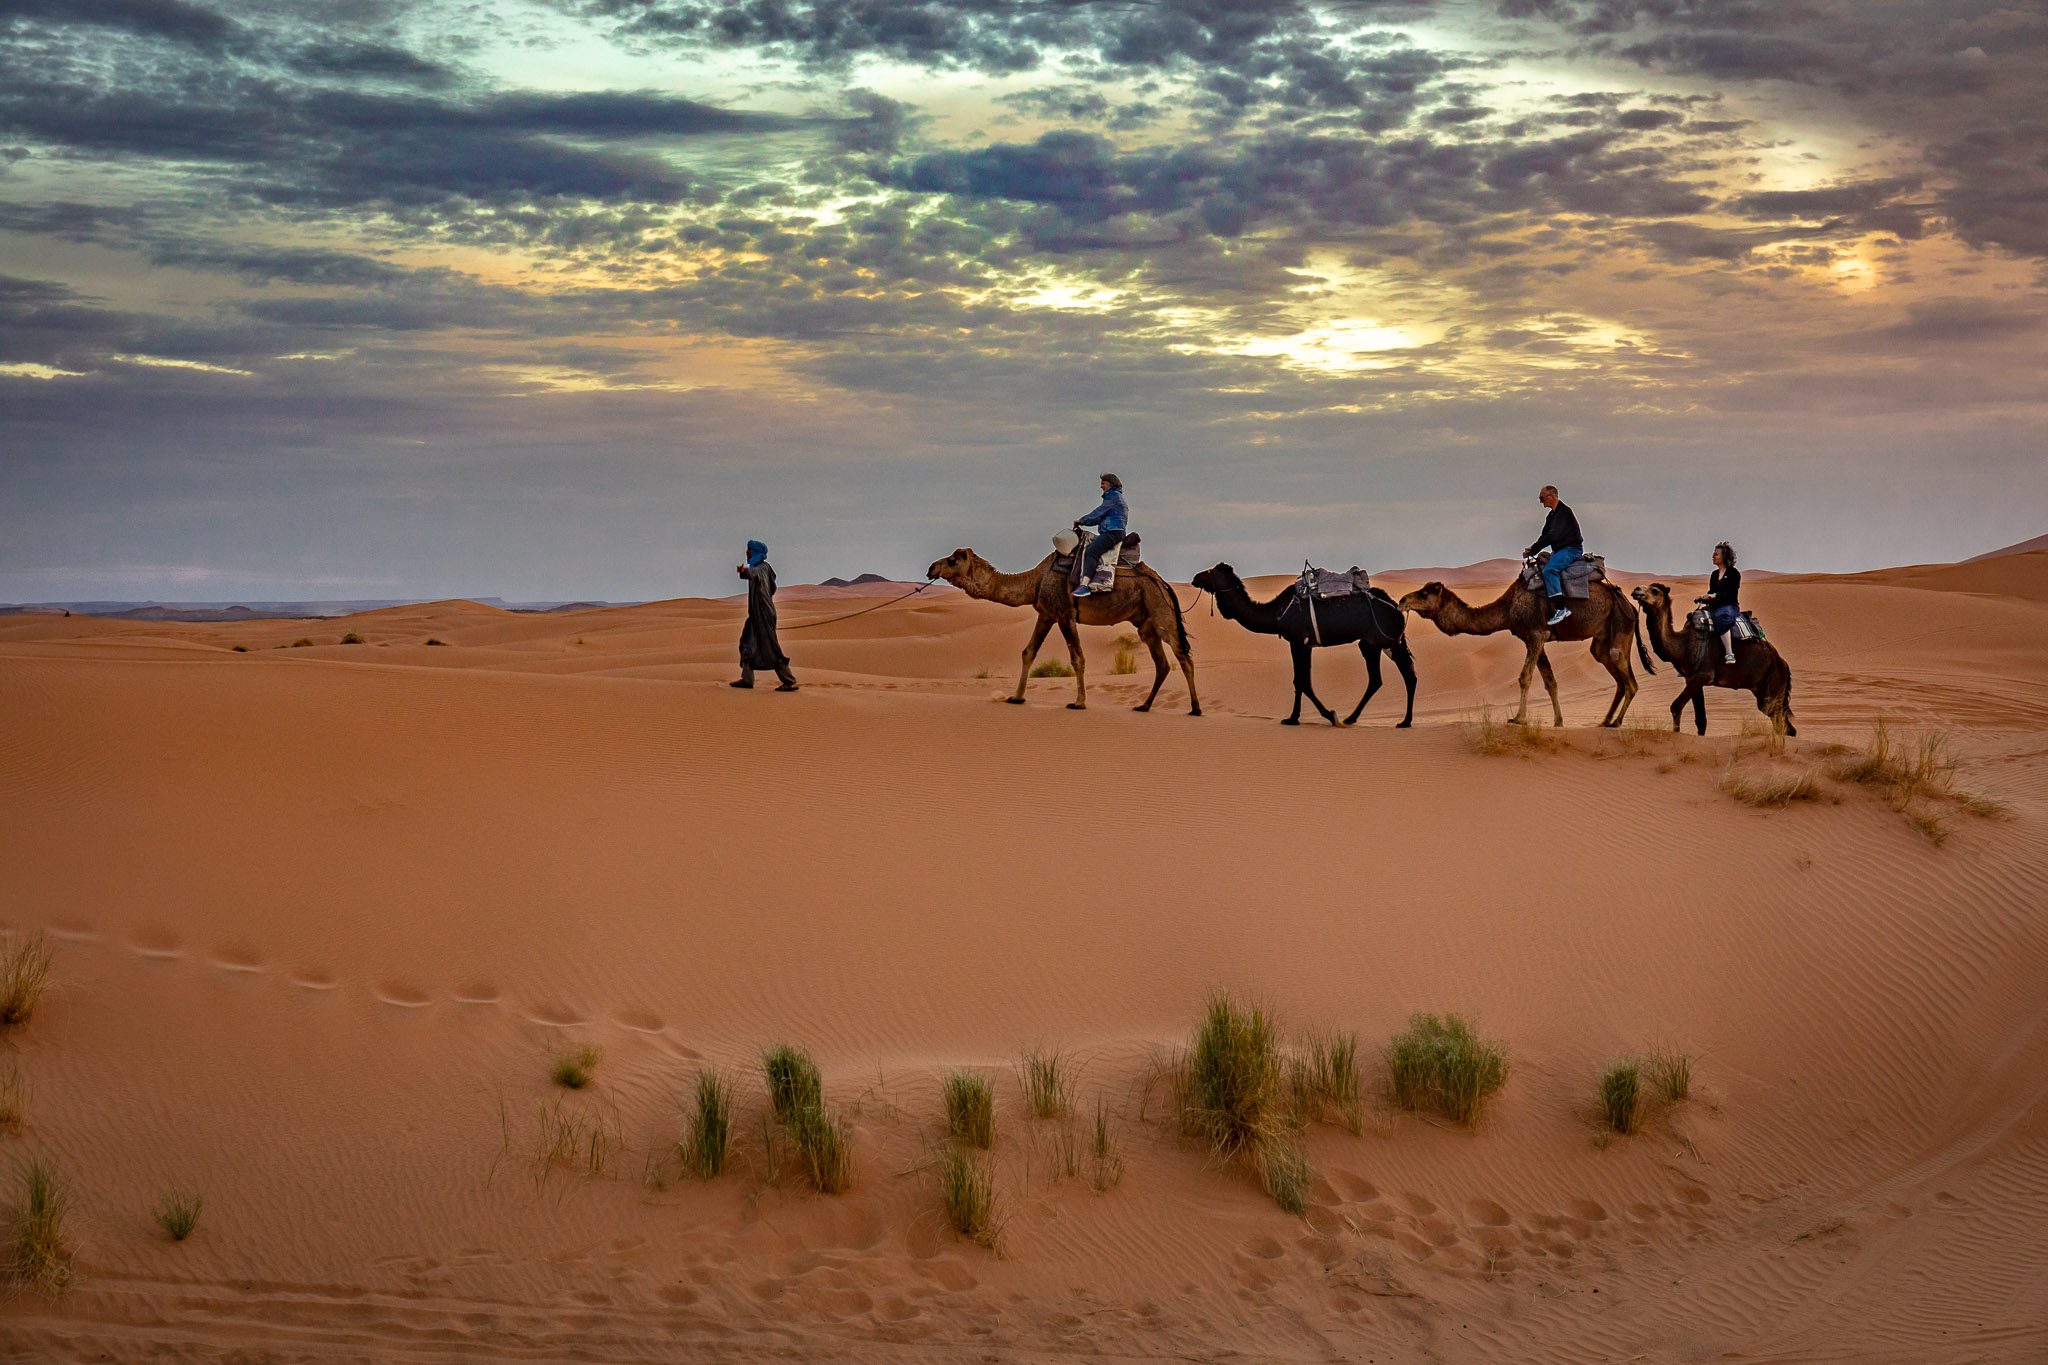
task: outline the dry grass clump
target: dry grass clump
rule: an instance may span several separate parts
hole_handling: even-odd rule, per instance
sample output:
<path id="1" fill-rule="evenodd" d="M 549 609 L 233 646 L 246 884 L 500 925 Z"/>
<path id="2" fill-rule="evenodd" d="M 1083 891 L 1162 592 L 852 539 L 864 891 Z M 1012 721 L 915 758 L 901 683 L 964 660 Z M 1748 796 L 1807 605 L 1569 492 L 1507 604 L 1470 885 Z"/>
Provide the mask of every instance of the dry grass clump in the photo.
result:
<path id="1" fill-rule="evenodd" d="M 822 1102 L 821 1076 L 815 1063 L 803 1050 L 784 1044 L 769 1049 L 763 1056 L 763 1068 L 775 1120 L 786 1126 L 803 1110 L 819 1108 Z"/>
<path id="2" fill-rule="evenodd" d="M 351 630 L 342 637 L 339 643 L 346 645 L 357 645 L 366 643 L 365 638 L 355 631 Z"/>
<path id="3" fill-rule="evenodd" d="M 1939 804 L 1945 803 L 1955 812 L 1993 820 L 2010 818 L 2010 806 L 1997 797 L 1957 789 L 1955 782 L 1959 764 L 1946 733 L 1929 731 L 1904 740 L 1894 736 L 1885 722 L 1880 718 L 1861 751 L 1832 748 L 1829 774 L 1841 782 L 1864 786 L 1877 792 L 1893 809 L 1901 812 L 1938 846 L 1952 833 Z M 1915 801 L 1925 801 L 1928 805 L 1915 810 Z"/>
<path id="4" fill-rule="evenodd" d="M 52 1165 L 39 1156 L 28 1161 L 23 1173 L 23 1198 L 12 1211 L 12 1249 L 6 1267 L 9 1278 L 23 1285 L 54 1294 L 67 1286 L 72 1278 L 71 1257 L 64 1243 L 64 1221 L 67 1203 Z"/>
<path id="5" fill-rule="evenodd" d="M 701 1071 L 696 1080 L 694 1109 L 687 1115 L 687 1132 L 680 1149 L 684 1165 L 702 1179 L 715 1178 L 723 1172 L 729 1152 L 733 1109 L 733 1091 L 730 1083 L 715 1071 Z"/>
<path id="6" fill-rule="evenodd" d="M 1607 1126 L 1617 1133 L 1629 1135 L 1639 1131 L 1645 1115 L 1646 1105 L 1641 1083 L 1641 1064 L 1634 1060 L 1625 1060 L 1611 1064 L 1600 1080 L 1600 1111 Z"/>
<path id="7" fill-rule="evenodd" d="M 957 1234 L 992 1250 L 996 1244 L 998 1229 L 994 1215 L 993 1177 L 987 1159 L 948 1146 L 941 1154 L 939 1167 L 941 1200 L 948 1223 Z"/>
<path id="8" fill-rule="evenodd" d="M 1096 1107 L 1091 1154 L 1093 1167 L 1092 1182 L 1097 1192 L 1104 1192 L 1120 1181 L 1123 1165 L 1119 1145 L 1104 1101 L 1098 1096 Z"/>
<path id="9" fill-rule="evenodd" d="M 26 1025 L 31 1019 L 48 985 L 54 955 L 44 932 L 39 930 L 26 934 L 10 930 L 0 933 L 0 1031 Z"/>
<path id="10" fill-rule="evenodd" d="M 1408 1109 L 1434 1108 L 1460 1124 L 1475 1127 L 1487 1099 L 1504 1084 L 1509 1072 L 1505 1049 L 1496 1042 L 1478 1038 L 1461 1016 L 1419 1013 L 1411 1017 L 1409 1028 L 1391 1040 L 1388 1050 L 1390 1090 L 1395 1104 Z"/>
<path id="11" fill-rule="evenodd" d="M 988 1077 L 978 1071 L 954 1071 L 945 1078 L 942 1088 L 947 1114 L 948 1135 L 973 1147 L 985 1150 L 992 1146 L 995 1134 L 993 1110 L 993 1089 Z"/>
<path id="12" fill-rule="evenodd" d="M 1031 670 L 1029 676 L 1033 678 L 1065 678 L 1073 676 L 1073 670 L 1067 662 L 1056 658 L 1051 658 L 1038 662 Z"/>
<path id="13" fill-rule="evenodd" d="M 1731 768 L 1723 774 L 1720 785 L 1723 791 L 1737 801 L 1757 808 L 1782 808 L 1794 802 L 1816 800 L 1820 795 L 1821 765 L 1814 764 L 1796 773 L 1776 773 L 1762 774 L 1740 773 Z"/>
<path id="14" fill-rule="evenodd" d="M 553 1083 L 572 1090 L 580 1090 L 588 1086 L 594 1078 L 594 1071 L 602 1056 L 601 1048 L 593 1044 L 585 1044 L 574 1051 L 557 1057 L 550 1070 L 550 1077 Z"/>
<path id="15" fill-rule="evenodd" d="M 1114 641 L 1114 653 L 1110 672 L 1114 675 L 1126 675 L 1135 674 L 1137 670 L 1136 657 L 1136 650 L 1140 642 L 1137 636 L 1127 633 L 1117 635 Z"/>
<path id="16" fill-rule="evenodd" d="M 1207 1142 L 1215 1156 L 1246 1160 L 1278 1205 L 1292 1213 L 1302 1213 L 1311 1176 L 1287 1110 L 1282 1063 L 1270 1018 L 1262 1008 L 1237 1004 L 1227 993 L 1212 995 L 1203 1019 L 1182 1062 L 1179 1078 L 1182 1131 Z"/>
<path id="17" fill-rule="evenodd" d="M 838 1194 L 851 1187 L 851 1134 L 844 1120 L 823 1107 L 821 1073 L 806 1052 L 785 1044 L 772 1047 L 763 1056 L 763 1068 L 774 1117 L 787 1135 L 808 1179 L 823 1193 Z"/>
<path id="18" fill-rule="evenodd" d="M 438 638 L 429 637 L 424 643 L 427 647 L 446 647 L 448 643 Z"/>
<path id="19" fill-rule="evenodd" d="M 1066 1056 L 1056 1049 L 1033 1048 L 1024 1052 L 1019 1060 L 1018 1069 L 1028 1106 L 1034 1117 L 1042 1119 L 1057 1119 L 1071 1111 L 1072 1081 Z"/>
<path id="20" fill-rule="evenodd" d="M 1490 706 L 1485 706 L 1477 721 L 1466 725 L 1464 731 L 1469 746 L 1477 753 L 1487 756 L 1502 756 L 1513 753 L 1529 754 L 1558 748 L 1558 741 L 1533 717 L 1520 724 L 1499 717 Z"/>
<path id="21" fill-rule="evenodd" d="M 314 641 L 308 637 L 301 637 L 290 643 L 290 648 L 311 647 L 314 645 Z"/>
<path id="22" fill-rule="evenodd" d="M 580 1169 L 591 1178 L 600 1178 L 607 1172 L 611 1152 L 623 1149 L 623 1139 L 615 1123 L 608 1125 L 603 1117 L 578 1115 L 567 1110 L 560 1104 L 543 1100 L 538 1107 L 539 1126 L 534 1155 L 538 1178 L 544 1180 L 549 1171 L 557 1167 Z"/>
<path id="23" fill-rule="evenodd" d="M 1288 1087 L 1296 1114 L 1304 1121 L 1321 1120 L 1333 1111 L 1352 1133 L 1361 1131 L 1363 1123 L 1357 1056 L 1357 1039 L 1354 1033 L 1309 1034 L 1301 1051 L 1289 1060 Z"/>
<path id="24" fill-rule="evenodd" d="M 1645 1066 L 1653 1086 L 1660 1097 L 1667 1103 L 1683 1102 L 1689 1098 L 1692 1075 L 1693 1058 L 1690 1054 L 1673 1049 L 1660 1048 L 1651 1051 L 1645 1060 Z"/>
<path id="25" fill-rule="evenodd" d="M 195 1230 L 203 1207 L 203 1197 L 173 1190 L 166 1193 L 159 1201 L 154 1212 L 155 1220 L 172 1241 L 181 1242 L 190 1237 Z"/>
<path id="26" fill-rule="evenodd" d="M 28 1100 L 28 1084 L 15 1064 L 9 1063 L 5 1075 L 0 1077 L 0 1129 L 17 1134 L 26 1122 Z"/>

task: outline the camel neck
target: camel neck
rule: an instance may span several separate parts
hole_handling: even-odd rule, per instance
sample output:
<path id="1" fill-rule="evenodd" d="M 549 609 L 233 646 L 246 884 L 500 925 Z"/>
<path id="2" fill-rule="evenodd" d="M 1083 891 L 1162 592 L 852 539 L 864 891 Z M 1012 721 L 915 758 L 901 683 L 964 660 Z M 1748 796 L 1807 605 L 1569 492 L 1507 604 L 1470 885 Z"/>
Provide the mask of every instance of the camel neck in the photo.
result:
<path id="1" fill-rule="evenodd" d="M 1477 606 L 1465 602 L 1453 592 L 1445 589 L 1445 601 L 1435 616 L 1435 623 L 1447 633 L 1491 634 L 1507 627 L 1509 619 L 1508 602 L 1514 591 L 1512 585 L 1502 596 L 1491 602 Z"/>
<path id="2" fill-rule="evenodd" d="M 980 571 L 958 585 L 972 597 L 1012 606 L 1023 606 L 1035 603 L 1039 595 L 1043 579 L 1053 557 L 1049 556 L 1034 569 L 1020 573 L 1004 573 L 985 563 Z"/>

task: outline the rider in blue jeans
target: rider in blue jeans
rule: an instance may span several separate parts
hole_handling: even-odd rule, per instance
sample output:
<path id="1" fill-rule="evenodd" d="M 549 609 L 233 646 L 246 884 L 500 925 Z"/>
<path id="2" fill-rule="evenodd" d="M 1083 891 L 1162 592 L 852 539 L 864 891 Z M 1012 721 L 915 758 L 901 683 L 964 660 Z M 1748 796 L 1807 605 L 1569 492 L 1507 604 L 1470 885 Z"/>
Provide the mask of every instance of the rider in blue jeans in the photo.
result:
<path id="1" fill-rule="evenodd" d="M 1540 568 L 1551 610 L 1546 625 L 1553 627 L 1569 618 L 1570 609 L 1563 592 L 1562 577 L 1564 570 L 1583 556 L 1583 539 L 1578 522 L 1570 507 L 1561 502 L 1555 485 L 1544 485 L 1538 498 L 1549 511 L 1541 535 L 1525 551 L 1525 558 L 1535 556 L 1542 547 L 1548 546 L 1552 553 Z"/>
<path id="2" fill-rule="evenodd" d="M 1105 473 L 1100 476 L 1102 500 L 1099 506 L 1076 522 L 1077 527 L 1097 527 L 1097 533 L 1089 542 L 1084 553 L 1080 586 L 1074 590 L 1073 596 L 1083 597 L 1091 594 L 1089 582 L 1099 565 L 1101 559 L 1111 548 L 1122 544 L 1127 527 L 1127 511 L 1120 480 L 1115 474 Z"/>

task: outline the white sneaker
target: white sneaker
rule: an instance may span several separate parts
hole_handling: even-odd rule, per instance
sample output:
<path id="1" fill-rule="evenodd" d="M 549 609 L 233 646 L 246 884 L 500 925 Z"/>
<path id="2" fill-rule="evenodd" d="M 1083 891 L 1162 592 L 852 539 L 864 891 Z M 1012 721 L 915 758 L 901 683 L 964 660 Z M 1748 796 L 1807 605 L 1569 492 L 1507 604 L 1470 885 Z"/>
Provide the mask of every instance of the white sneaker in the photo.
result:
<path id="1" fill-rule="evenodd" d="M 1554 626 L 1568 619 L 1570 615 L 1569 608 L 1560 608 L 1553 612 L 1546 622 L 1546 626 Z"/>

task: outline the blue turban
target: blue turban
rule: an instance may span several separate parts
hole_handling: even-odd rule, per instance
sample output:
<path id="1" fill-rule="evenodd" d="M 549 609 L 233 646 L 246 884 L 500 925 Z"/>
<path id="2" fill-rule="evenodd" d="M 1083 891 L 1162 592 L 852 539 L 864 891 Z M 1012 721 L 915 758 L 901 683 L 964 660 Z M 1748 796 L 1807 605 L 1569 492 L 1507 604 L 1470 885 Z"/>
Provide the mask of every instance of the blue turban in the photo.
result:
<path id="1" fill-rule="evenodd" d="M 750 539 L 747 543 L 747 563 L 749 567 L 757 567 L 765 561 L 768 547 L 762 542 Z"/>

